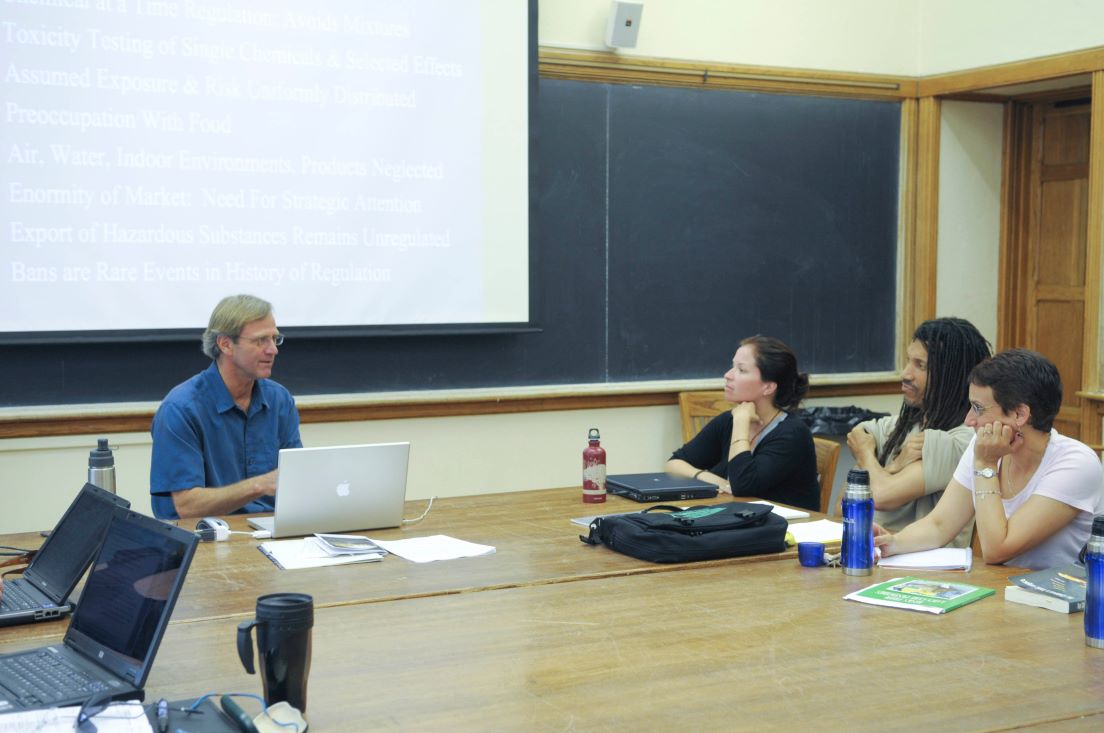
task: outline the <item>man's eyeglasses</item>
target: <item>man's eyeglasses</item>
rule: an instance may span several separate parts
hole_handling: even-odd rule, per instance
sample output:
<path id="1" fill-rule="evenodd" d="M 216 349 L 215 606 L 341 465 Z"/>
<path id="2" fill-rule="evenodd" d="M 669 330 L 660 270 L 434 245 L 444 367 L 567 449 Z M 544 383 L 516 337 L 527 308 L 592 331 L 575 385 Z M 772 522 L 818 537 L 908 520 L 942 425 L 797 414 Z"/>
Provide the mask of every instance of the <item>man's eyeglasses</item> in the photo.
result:
<path id="1" fill-rule="evenodd" d="M 258 348 L 265 348 L 270 342 L 277 347 L 281 346 L 285 340 L 285 335 L 279 334 L 242 339 L 239 335 L 232 338 L 236 342 L 243 340 Z"/>

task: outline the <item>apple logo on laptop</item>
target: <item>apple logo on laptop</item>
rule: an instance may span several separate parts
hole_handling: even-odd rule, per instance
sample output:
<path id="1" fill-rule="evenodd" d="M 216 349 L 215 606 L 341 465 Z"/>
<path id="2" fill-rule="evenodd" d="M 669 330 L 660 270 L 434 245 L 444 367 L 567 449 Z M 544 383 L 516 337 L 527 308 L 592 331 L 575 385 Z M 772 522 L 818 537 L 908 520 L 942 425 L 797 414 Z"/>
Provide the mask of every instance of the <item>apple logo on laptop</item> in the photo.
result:
<path id="1" fill-rule="evenodd" d="M 338 496 L 344 497 L 350 495 L 350 482 L 347 480 L 340 482 L 336 487 L 336 492 Z"/>

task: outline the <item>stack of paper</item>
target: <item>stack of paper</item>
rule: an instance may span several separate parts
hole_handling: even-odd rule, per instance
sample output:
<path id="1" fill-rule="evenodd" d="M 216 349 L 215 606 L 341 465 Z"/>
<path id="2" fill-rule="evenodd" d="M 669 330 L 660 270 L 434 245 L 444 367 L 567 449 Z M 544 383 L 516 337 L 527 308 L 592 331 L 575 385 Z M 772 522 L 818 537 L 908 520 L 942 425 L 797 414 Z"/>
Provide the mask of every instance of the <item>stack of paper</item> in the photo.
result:
<path id="1" fill-rule="evenodd" d="M 973 555 L 971 547 L 961 548 L 945 548 L 888 556 L 880 559 L 878 563 L 880 567 L 891 569 L 959 571 L 969 571 L 972 566 Z"/>
<path id="2" fill-rule="evenodd" d="M 383 558 L 383 554 L 371 553 L 332 555 L 324 549 L 315 537 L 264 542 L 257 548 L 280 568 L 286 570 L 378 561 Z"/>
<path id="3" fill-rule="evenodd" d="M 378 558 L 363 558 L 367 561 L 373 559 L 380 559 L 389 553 L 366 537 L 355 535 L 329 534 L 320 534 L 316 533 L 314 537 L 316 544 L 329 555 L 334 557 L 350 555 L 364 556 L 377 554 Z"/>

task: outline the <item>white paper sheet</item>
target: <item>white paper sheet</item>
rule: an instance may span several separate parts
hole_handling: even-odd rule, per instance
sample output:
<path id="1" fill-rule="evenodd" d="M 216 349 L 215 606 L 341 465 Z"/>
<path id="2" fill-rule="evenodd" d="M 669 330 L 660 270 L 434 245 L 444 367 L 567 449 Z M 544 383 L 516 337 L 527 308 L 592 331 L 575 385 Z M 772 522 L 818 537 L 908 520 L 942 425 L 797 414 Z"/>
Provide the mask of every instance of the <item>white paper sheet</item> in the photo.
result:
<path id="1" fill-rule="evenodd" d="M 79 706 L 17 712 L 0 715 L 0 733 L 24 733 L 31 731 L 46 733 L 73 733 Z M 114 703 L 91 719 L 99 733 L 152 733 L 152 729 L 141 702 L 127 702 L 125 703 Z"/>
<path id="2" fill-rule="evenodd" d="M 796 542 L 818 542 L 829 543 L 842 541 L 843 524 L 826 519 L 811 522 L 791 523 L 788 530 Z"/>
<path id="3" fill-rule="evenodd" d="M 434 535 L 432 536 L 390 541 L 371 538 L 375 543 L 389 552 L 416 563 L 424 563 L 436 561 L 488 555 L 497 552 L 493 546 L 476 544 L 444 535 Z"/>
<path id="4" fill-rule="evenodd" d="M 890 556 L 881 559 L 878 564 L 882 567 L 889 569 L 930 570 L 970 570 L 972 566 L 973 555 L 972 548 L 943 548 Z"/>

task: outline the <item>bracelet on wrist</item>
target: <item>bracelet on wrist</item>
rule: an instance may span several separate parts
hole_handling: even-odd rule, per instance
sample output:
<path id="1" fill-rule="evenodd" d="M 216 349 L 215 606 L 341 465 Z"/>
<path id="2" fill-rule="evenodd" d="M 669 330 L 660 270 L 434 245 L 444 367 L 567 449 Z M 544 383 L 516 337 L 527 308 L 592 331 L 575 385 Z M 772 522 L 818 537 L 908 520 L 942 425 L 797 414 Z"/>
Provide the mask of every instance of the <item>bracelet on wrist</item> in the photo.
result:
<path id="1" fill-rule="evenodd" d="M 701 469 L 694 473 L 692 478 L 696 480 L 697 480 L 701 473 L 705 472 L 705 469 Z"/>
<path id="2" fill-rule="evenodd" d="M 978 497 L 991 496 L 1000 496 L 1001 492 L 998 490 L 975 490 L 974 494 L 976 499 Z"/>

